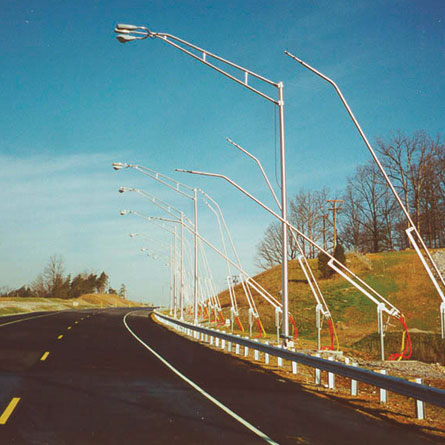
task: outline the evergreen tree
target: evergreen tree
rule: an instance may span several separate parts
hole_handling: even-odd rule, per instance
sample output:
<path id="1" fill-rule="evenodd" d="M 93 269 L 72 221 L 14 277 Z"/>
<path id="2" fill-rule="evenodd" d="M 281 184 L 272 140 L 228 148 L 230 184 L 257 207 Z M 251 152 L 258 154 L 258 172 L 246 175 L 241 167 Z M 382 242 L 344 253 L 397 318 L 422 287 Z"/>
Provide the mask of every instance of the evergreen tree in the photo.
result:
<path id="1" fill-rule="evenodd" d="M 346 258 L 344 248 L 340 243 L 338 243 L 334 251 L 334 256 L 336 260 L 345 265 L 346 263 Z"/>
<path id="2" fill-rule="evenodd" d="M 330 267 L 329 267 L 328 263 L 330 259 L 327 255 L 321 252 L 318 255 L 318 267 L 321 277 L 321 278 L 326 279 L 332 276 L 333 272 L 334 272 L 332 268 Z"/>

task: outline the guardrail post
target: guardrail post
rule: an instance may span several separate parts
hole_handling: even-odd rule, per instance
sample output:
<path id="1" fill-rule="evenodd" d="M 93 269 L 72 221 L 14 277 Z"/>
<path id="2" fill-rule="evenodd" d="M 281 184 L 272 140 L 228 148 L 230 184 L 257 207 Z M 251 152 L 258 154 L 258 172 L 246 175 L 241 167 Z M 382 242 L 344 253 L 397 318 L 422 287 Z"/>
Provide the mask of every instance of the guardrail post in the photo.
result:
<path id="1" fill-rule="evenodd" d="M 259 361 L 259 352 L 256 348 L 254 351 L 254 359 L 255 361 Z M 258 342 L 258 339 L 255 339 L 256 342 Z"/>
<path id="2" fill-rule="evenodd" d="M 335 389 L 335 374 L 331 372 L 328 372 L 328 388 L 331 389 Z M 329 361 L 333 361 L 334 359 L 331 355 L 328 359 Z"/>
<path id="3" fill-rule="evenodd" d="M 265 353 L 265 364 L 267 364 L 267 366 L 270 362 L 270 357 L 268 353 Z M 267 341 L 264 343 L 267 345 L 269 345 L 269 342 Z"/>
<path id="4" fill-rule="evenodd" d="M 232 352 L 232 342 L 228 342 L 228 352 Z"/>
<path id="5" fill-rule="evenodd" d="M 397 393 L 413 399 L 415 403 L 416 415 L 419 420 L 425 418 L 425 403 L 437 405 L 441 407 L 445 406 L 445 391 L 439 388 L 424 386 L 421 379 L 415 379 L 416 385 L 390 376 L 385 376 L 385 370 L 379 372 L 381 376 L 372 376 L 373 372 L 358 367 L 357 363 L 350 364 L 350 359 L 343 364 L 334 362 L 335 358 L 330 356 L 329 360 L 320 360 L 321 353 L 315 353 L 312 357 L 295 352 L 292 347 L 293 353 L 286 354 L 286 359 L 292 363 L 292 372 L 295 372 L 298 362 L 311 367 L 315 370 L 315 385 L 321 385 L 323 371 L 328 372 L 329 387 L 334 388 L 335 380 L 330 378 L 329 373 L 343 376 L 351 379 L 351 396 L 358 396 L 358 381 L 363 381 L 379 389 L 381 403 L 387 403 L 387 391 Z M 254 342 L 247 337 L 238 335 L 233 337 L 228 334 L 227 338 L 220 339 L 237 346 L 237 353 L 240 353 L 240 346 L 244 346 L 244 356 L 247 357 L 249 353 L 249 347 L 258 352 L 264 352 L 266 364 L 272 356 L 276 356 L 282 364 L 280 349 L 283 346 L 265 346 L 259 341 Z M 163 315 L 157 316 L 166 325 L 177 326 L 179 331 L 189 336 L 193 330 L 199 340 L 199 333 L 206 333 L 203 338 L 210 341 L 210 345 L 214 344 L 217 329 L 189 327 L 190 323 L 173 320 Z M 382 384 L 386 389 L 381 389 Z M 265 340 L 265 344 L 270 345 Z M 237 342 L 245 343 L 245 345 Z"/>
<path id="6" fill-rule="evenodd" d="M 351 396 L 357 396 L 358 394 L 358 384 L 357 380 L 351 379 Z M 352 363 L 353 368 L 354 367 L 356 367 L 359 365 L 356 363 Z"/>
<path id="7" fill-rule="evenodd" d="M 238 344 L 236 344 L 235 349 L 235 354 L 238 355 L 240 354 L 240 345 Z"/>
<path id="8" fill-rule="evenodd" d="M 416 400 L 416 415 L 417 419 L 422 420 L 426 419 L 425 418 L 424 402 L 420 400 Z M 416 378 L 415 381 L 416 383 L 421 384 L 422 384 L 422 379 L 420 378 Z"/>
<path id="9" fill-rule="evenodd" d="M 277 357 L 277 363 L 278 367 L 282 367 L 283 365 L 283 359 L 281 357 Z M 277 347 L 281 349 L 282 346 L 281 345 L 277 345 Z"/>
<path id="10" fill-rule="evenodd" d="M 384 404 L 387 403 L 387 390 L 385 389 L 380 388 L 380 403 Z M 380 370 L 380 373 L 384 375 L 388 374 L 387 373 L 387 371 L 385 370 Z"/>
<path id="11" fill-rule="evenodd" d="M 215 346 L 218 347 L 219 347 L 219 337 L 215 337 Z"/>
<path id="12" fill-rule="evenodd" d="M 316 385 L 320 385 L 321 383 L 321 370 L 317 368 L 315 370 L 315 383 Z M 320 357 L 320 354 L 318 353 L 315 354 L 316 357 Z"/>
<path id="13" fill-rule="evenodd" d="M 293 374 L 297 374 L 298 371 L 297 362 L 293 361 L 291 362 L 292 364 L 292 372 Z M 295 352 L 295 350 L 296 349 L 292 348 L 292 352 Z"/>
<path id="14" fill-rule="evenodd" d="M 221 349 L 223 349 L 224 351 L 225 347 L 225 339 L 221 339 Z"/>

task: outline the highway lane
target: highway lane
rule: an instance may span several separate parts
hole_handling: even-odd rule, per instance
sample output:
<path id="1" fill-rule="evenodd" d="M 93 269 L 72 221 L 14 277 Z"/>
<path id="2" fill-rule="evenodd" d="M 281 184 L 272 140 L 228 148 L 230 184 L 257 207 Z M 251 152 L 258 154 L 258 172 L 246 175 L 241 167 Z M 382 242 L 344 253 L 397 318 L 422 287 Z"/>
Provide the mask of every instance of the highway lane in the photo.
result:
<path id="1" fill-rule="evenodd" d="M 230 443 L 234 444 L 265 443 L 262 439 L 199 393 L 170 370 L 128 332 L 122 320 L 129 309 L 82 312 L 64 312 L 53 316 L 0 327 L 0 415 L 14 398 L 21 398 L 4 425 L 0 425 L 0 443 L 65 444 L 134 444 L 179 442 L 209 444 Z M 186 376 L 237 414 L 278 443 L 402 443 L 429 443 L 426 438 L 416 433 L 360 414 L 345 406 L 329 400 L 320 398 L 296 385 L 235 358 L 231 358 L 174 334 L 150 320 L 144 311 L 127 317 L 128 326 L 137 336 Z"/>
<path id="2" fill-rule="evenodd" d="M 161 362 L 143 348 L 128 332 L 121 321 L 128 309 L 86 313 L 65 313 L 44 319 L 29 320 L 21 325 L 11 325 L 1 329 L 2 345 L 0 352 L 0 412 L 16 396 L 20 401 L 5 424 L 0 426 L 0 443 L 65 444 L 118 444 L 125 443 L 134 444 L 179 442 L 186 443 L 263 443 L 243 426 L 228 416 L 165 368 Z M 50 352 L 45 360 L 40 360 L 46 352 Z M 145 314 L 142 321 L 151 323 Z M 17 354 L 11 354 L 11 350 L 21 351 Z"/>

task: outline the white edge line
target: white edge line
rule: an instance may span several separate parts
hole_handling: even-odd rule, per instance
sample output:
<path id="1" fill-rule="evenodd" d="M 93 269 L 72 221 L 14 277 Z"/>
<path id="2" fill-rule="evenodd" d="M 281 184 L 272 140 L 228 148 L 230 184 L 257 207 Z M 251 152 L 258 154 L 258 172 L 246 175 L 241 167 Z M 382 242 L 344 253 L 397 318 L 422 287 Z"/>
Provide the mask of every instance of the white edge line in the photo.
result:
<path id="1" fill-rule="evenodd" d="M 126 314 L 123 319 L 123 322 L 130 334 L 148 350 L 166 366 L 188 384 L 221 409 L 239 422 L 254 433 L 270 444 L 279 445 L 279 444 L 262 432 L 248 422 L 212 396 L 195 383 L 181 373 L 166 360 L 144 342 L 131 330 L 126 321 L 127 316 L 135 311 Z"/>
<path id="2" fill-rule="evenodd" d="M 17 320 L 15 320 L 1 324 L 0 323 L 0 327 L 8 325 L 25 321 L 33 319 L 55 315 L 66 311 L 59 311 L 48 314 L 45 314 L 32 317 L 28 317 Z"/>

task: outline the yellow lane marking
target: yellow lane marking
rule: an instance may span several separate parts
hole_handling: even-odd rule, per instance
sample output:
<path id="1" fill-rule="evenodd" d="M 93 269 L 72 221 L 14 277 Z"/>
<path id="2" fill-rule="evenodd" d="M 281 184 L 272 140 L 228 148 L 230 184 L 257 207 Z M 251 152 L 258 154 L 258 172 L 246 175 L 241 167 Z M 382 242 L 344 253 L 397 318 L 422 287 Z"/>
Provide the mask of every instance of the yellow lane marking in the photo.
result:
<path id="1" fill-rule="evenodd" d="M 49 354 L 49 352 L 45 352 L 42 356 L 40 360 L 43 361 L 45 361 Z"/>
<path id="2" fill-rule="evenodd" d="M 78 324 L 78 321 L 75 321 L 75 324 Z"/>
<path id="3" fill-rule="evenodd" d="M 63 335 L 59 335 L 57 338 L 58 340 L 59 338 L 59 340 L 63 338 Z"/>
<path id="4" fill-rule="evenodd" d="M 11 400 L 11 401 L 3 413 L 0 417 L 0 424 L 4 425 L 5 424 L 16 407 L 20 400 L 21 399 L 16 397 Z"/>
<path id="5" fill-rule="evenodd" d="M 71 326 L 70 326 L 66 329 L 71 330 Z"/>

